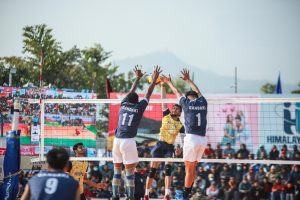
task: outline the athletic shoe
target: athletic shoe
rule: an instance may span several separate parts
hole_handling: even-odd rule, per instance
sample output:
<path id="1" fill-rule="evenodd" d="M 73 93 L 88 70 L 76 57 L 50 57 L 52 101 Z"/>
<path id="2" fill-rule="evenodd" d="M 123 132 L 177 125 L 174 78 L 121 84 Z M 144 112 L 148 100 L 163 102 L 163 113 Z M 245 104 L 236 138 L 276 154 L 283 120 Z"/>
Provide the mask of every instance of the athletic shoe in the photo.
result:
<path id="1" fill-rule="evenodd" d="M 165 195 L 167 196 L 164 196 L 164 200 L 170 200 L 170 196 L 169 195 Z"/>
<path id="2" fill-rule="evenodd" d="M 144 195 L 144 200 L 149 200 L 149 196 L 148 195 Z"/>

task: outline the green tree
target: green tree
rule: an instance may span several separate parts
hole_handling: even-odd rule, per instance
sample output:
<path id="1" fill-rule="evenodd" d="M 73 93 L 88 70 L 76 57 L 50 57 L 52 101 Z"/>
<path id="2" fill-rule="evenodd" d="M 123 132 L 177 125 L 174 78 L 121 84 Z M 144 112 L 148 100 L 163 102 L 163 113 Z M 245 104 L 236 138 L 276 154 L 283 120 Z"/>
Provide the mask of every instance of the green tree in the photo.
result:
<path id="1" fill-rule="evenodd" d="M 82 74 L 83 70 L 78 66 L 81 54 L 79 49 L 75 46 L 69 50 L 64 52 L 60 44 L 54 37 L 52 33 L 52 29 L 48 28 L 45 24 L 30 26 L 26 26 L 23 30 L 23 52 L 26 56 L 26 61 L 31 64 L 29 70 L 32 78 L 32 82 L 37 85 L 39 85 L 40 67 L 41 57 L 42 59 L 42 73 L 43 81 L 44 85 L 52 84 L 59 88 L 76 86 L 80 85 L 80 79 L 76 79 Z M 76 81 L 79 80 L 79 83 Z"/>
<path id="2" fill-rule="evenodd" d="M 265 84 L 261 87 L 261 91 L 266 94 L 273 94 L 275 91 L 275 86 L 276 88 L 275 84 L 267 83 Z"/>
<path id="3" fill-rule="evenodd" d="M 190 90 L 190 88 L 186 82 L 179 77 L 176 78 L 171 81 L 173 82 L 175 87 L 177 88 L 179 92 L 183 93 L 183 94 Z M 173 94 L 172 90 L 168 87 L 170 86 L 166 86 L 166 93 L 169 94 Z"/>
<path id="4" fill-rule="evenodd" d="M 297 89 L 292 91 L 291 93 L 294 94 L 300 94 L 300 88 L 299 88 Z M 300 87 L 300 83 L 297 85 Z"/>

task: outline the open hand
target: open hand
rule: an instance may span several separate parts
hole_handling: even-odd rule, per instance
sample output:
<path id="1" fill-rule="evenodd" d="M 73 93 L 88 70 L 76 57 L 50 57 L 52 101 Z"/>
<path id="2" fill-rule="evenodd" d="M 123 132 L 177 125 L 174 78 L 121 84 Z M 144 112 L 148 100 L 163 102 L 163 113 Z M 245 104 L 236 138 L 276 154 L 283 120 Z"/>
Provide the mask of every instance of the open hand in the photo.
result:
<path id="1" fill-rule="evenodd" d="M 156 82 L 156 81 L 159 76 L 159 75 L 162 71 L 160 67 L 158 66 L 157 65 L 153 71 L 152 76 L 152 80 L 155 84 Z"/>
<path id="2" fill-rule="evenodd" d="M 138 65 L 137 64 L 134 68 L 134 70 L 133 70 L 136 76 L 136 78 L 140 78 L 138 79 L 142 78 L 145 73 L 144 74 L 141 70 L 141 67 Z"/>
<path id="3" fill-rule="evenodd" d="M 190 80 L 189 69 L 188 71 L 185 67 L 181 72 L 182 76 L 180 77 L 184 80 Z"/>

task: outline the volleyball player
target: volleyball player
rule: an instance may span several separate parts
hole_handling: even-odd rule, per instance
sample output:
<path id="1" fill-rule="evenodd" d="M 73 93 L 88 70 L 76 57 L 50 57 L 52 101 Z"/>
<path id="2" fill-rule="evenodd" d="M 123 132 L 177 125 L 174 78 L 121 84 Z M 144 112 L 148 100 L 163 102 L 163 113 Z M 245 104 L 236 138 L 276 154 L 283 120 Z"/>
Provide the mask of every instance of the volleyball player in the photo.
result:
<path id="1" fill-rule="evenodd" d="M 72 161 L 71 165 L 70 174 L 75 179 L 79 182 L 80 195 L 80 199 L 83 200 L 85 200 L 86 199 L 84 193 L 84 184 L 86 184 L 91 187 L 98 188 L 106 188 L 107 186 L 107 184 L 103 183 L 96 183 L 88 179 L 87 176 L 88 162 L 86 161 Z M 86 150 L 82 142 L 78 143 L 73 146 L 73 150 L 75 154 L 76 157 L 85 157 L 86 155 Z"/>
<path id="2" fill-rule="evenodd" d="M 31 178 L 26 186 L 23 194 L 21 200 L 26 200 L 30 199 L 34 200 L 43 199 L 51 200 L 68 199 L 80 199 L 80 194 L 79 185 L 77 181 L 72 177 L 68 174 L 63 171 L 67 167 L 69 156 L 66 150 L 62 148 L 59 149 L 53 149 L 48 152 L 46 158 L 48 166 L 48 171 L 38 173 L 37 175 Z"/>
<path id="3" fill-rule="evenodd" d="M 186 170 L 185 180 L 184 199 L 188 199 L 188 197 L 191 192 L 193 182 L 196 176 L 196 168 L 197 162 L 200 162 L 206 146 L 207 142 L 206 134 L 207 116 L 207 102 L 196 85 L 190 78 L 189 72 L 186 68 L 181 71 L 182 75 L 181 78 L 187 83 L 188 83 L 192 90 L 187 92 L 185 96 L 182 96 L 175 87 L 171 81 L 170 76 L 169 78 L 165 77 L 167 83 L 170 87 L 179 100 L 179 103 L 182 107 L 184 114 L 185 125 L 185 129 L 186 135 L 184 139 L 183 152 L 183 159 L 185 163 L 185 172 Z"/>
<path id="4" fill-rule="evenodd" d="M 183 127 L 182 123 L 181 123 L 179 118 L 182 111 L 182 107 L 178 104 L 174 104 L 172 107 L 171 113 L 166 103 L 162 103 L 162 109 L 163 113 L 162 124 L 159 135 L 159 140 L 156 145 L 153 149 L 151 153 L 152 153 L 152 157 L 157 158 L 171 158 L 175 152 L 174 149 L 174 143 L 177 136 Z M 145 193 L 144 200 L 149 200 L 149 191 L 153 181 L 153 179 L 160 164 L 160 162 L 151 162 L 150 166 L 150 170 L 146 182 L 146 188 Z M 165 195 L 164 199 L 169 200 L 170 198 L 171 173 L 171 162 L 165 162 Z M 166 98 L 166 93 L 163 78 L 161 78 L 161 98 L 164 99 Z"/>
<path id="5" fill-rule="evenodd" d="M 135 92 L 137 85 L 144 74 L 140 70 L 137 65 L 134 69 L 136 79 L 133 84 L 130 91 L 127 95 L 122 101 L 119 113 L 118 126 L 116 130 L 113 145 L 113 152 L 114 173 L 112 185 L 113 187 L 113 199 L 119 199 L 119 189 L 121 181 L 122 162 L 125 166 L 126 184 L 126 191 L 128 199 L 134 199 L 134 174 L 135 168 L 138 162 L 138 154 L 136 144 L 134 137 L 136 136 L 138 127 L 141 119 L 145 110 L 147 106 L 151 95 L 155 86 L 157 78 L 161 72 L 160 67 L 157 66 L 154 70 L 152 74 L 152 81 L 149 87 L 144 99 L 140 101 L 138 96 Z"/>

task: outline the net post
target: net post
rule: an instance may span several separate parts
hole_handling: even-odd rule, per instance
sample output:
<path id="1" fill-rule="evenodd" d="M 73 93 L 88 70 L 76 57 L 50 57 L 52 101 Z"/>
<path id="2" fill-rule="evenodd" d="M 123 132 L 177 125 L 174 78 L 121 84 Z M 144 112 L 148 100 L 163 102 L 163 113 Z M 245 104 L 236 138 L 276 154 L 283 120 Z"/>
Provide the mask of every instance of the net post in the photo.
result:
<path id="1" fill-rule="evenodd" d="M 40 135 L 41 139 L 40 137 L 41 142 L 40 149 L 40 159 L 43 160 L 45 159 L 44 154 L 45 143 L 44 140 L 45 136 L 44 138 L 44 126 L 45 128 L 44 124 L 45 106 L 45 102 L 43 101 L 41 101 L 41 118 Z"/>

